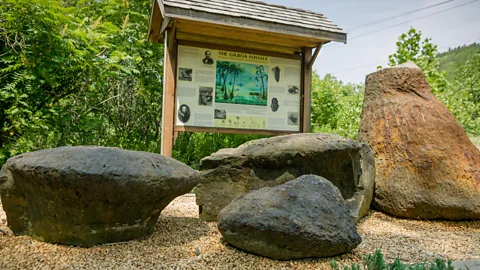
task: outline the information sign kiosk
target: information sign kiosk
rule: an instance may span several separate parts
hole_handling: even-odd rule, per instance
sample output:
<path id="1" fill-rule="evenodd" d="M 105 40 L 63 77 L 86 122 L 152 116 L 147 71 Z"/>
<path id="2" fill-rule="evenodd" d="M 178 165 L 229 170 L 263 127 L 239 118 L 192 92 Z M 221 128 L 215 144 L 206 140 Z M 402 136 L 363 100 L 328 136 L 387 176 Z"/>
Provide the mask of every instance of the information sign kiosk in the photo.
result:
<path id="1" fill-rule="evenodd" d="M 310 132 L 312 66 L 323 44 L 333 41 L 346 43 L 346 35 L 341 29 L 319 13 L 249 0 L 154 0 L 148 34 L 150 42 L 164 42 L 164 73 L 162 123 L 162 155 L 171 156 L 174 142 L 178 132 L 210 132 L 275 135 Z"/>

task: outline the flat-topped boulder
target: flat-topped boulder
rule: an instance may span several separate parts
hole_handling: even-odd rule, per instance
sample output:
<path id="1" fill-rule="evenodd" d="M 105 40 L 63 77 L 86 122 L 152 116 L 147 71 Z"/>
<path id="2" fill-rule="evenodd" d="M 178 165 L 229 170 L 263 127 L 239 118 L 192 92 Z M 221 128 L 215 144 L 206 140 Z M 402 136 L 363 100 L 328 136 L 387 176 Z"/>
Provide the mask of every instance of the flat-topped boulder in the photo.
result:
<path id="1" fill-rule="evenodd" d="M 311 257 L 328 257 L 349 252 L 361 243 L 361 238 L 357 232 L 352 218 L 340 192 L 330 181 L 316 175 L 304 175 L 285 184 L 252 191 L 235 199 L 218 214 L 218 227 L 225 240 L 234 246 L 246 251 L 274 259 L 283 260 L 297 259 Z"/>
<path id="2" fill-rule="evenodd" d="M 244 144 L 234 149 L 223 149 L 202 160 L 200 168 L 202 177 L 201 183 L 196 187 L 196 201 L 200 209 L 200 218 L 209 221 L 215 221 L 220 210 L 227 205 L 235 198 L 251 190 L 280 185 L 303 175 L 312 174 L 321 176 L 332 182 L 340 191 L 352 215 L 357 221 L 367 213 L 373 196 L 375 170 L 373 153 L 368 145 L 353 140 L 330 134 L 295 134 L 251 141 Z"/>
<path id="3" fill-rule="evenodd" d="M 381 211 L 395 216 L 409 218 L 459 220 L 480 219 L 480 152 L 470 140 L 462 127 L 444 105 L 433 95 L 421 69 L 414 65 L 410 64 L 380 70 L 367 76 L 364 103 L 359 132 L 359 140 L 369 144 L 375 153 L 376 171 L 374 207 Z"/>
<path id="4" fill-rule="evenodd" d="M 38 240 L 48 242 L 89 247 L 94 245 L 112 242 L 118 242 L 147 237 L 152 233 L 161 211 L 175 198 L 190 191 L 200 181 L 197 172 L 186 165 L 171 158 L 151 153 L 123 150 L 115 148 L 81 146 L 77 147 L 64 147 L 27 153 L 10 158 L 2 168 L 0 175 L 0 191 L 3 207 L 7 215 L 8 226 L 17 235 L 29 235 Z"/>

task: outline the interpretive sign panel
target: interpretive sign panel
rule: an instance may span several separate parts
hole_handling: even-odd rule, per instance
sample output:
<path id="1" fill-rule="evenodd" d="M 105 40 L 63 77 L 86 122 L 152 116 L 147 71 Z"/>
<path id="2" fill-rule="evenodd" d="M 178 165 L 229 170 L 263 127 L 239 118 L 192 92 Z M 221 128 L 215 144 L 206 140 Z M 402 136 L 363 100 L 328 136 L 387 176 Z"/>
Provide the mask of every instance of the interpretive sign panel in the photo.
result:
<path id="1" fill-rule="evenodd" d="M 276 131 L 300 131 L 301 60 L 297 60 L 244 53 L 179 45 L 177 63 L 176 106 L 177 110 L 176 125 L 183 126 L 240 129 L 271 130 Z"/>

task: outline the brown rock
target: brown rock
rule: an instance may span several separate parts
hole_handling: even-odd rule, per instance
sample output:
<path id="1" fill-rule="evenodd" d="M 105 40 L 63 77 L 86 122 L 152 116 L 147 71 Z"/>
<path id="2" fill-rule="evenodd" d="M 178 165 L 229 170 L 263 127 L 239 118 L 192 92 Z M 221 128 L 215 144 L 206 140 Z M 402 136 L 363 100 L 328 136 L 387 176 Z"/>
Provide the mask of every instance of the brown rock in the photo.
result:
<path id="1" fill-rule="evenodd" d="M 443 104 L 433 95 L 420 68 L 410 64 L 380 70 L 367 76 L 365 96 L 358 140 L 368 143 L 375 153 L 376 171 L 374 207 L 382 211 L 399 217 L 458 220 L 465 219 L 480 219 L 480 153 L 471 142 L 462 127 Z"/>

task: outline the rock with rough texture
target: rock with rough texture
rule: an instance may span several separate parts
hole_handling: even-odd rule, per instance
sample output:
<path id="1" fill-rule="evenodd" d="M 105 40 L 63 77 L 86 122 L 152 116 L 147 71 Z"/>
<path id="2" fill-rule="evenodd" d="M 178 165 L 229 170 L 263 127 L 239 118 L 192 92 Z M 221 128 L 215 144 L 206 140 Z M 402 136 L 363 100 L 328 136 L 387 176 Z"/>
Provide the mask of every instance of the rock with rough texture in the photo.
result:
<path id="1" fill-rule="evenodd" d="M 432 93 L 420 67 L 399 66 L 383 69 L 367 76 L 364 103 L 359 132 L 359 140 L 369 144 L 375 153 L 376 167 L 374 208 L 395 216 L 407 218 L 461 220 L 480 219 L 480 151 L 472 144 L 464 130 L 448 110 Z"/>
<path id="2" fill-rule="evenodd" d="M 339 190 L 329 181 L 321 177 L 313 175 L 305 175 L 285 184 L 274 187 L 269 187 L 250 192 L 235 199 L 218 214 L 218 228 L 226 241 L 236 247 L 246 251 L 274 259 L 282 260 L 297 259 L 311 257 L 327 257 L 349 252 L 361 243 L 361 238 L 357 232 L 352 218 Z"/>
<path id="3" fill-rule="evenodd" d="M 148 237 L 153 231 L 160 213 L 174 198 L 190 191 L 199 181 L 198 173 L 186 165 L 173 159 L 152 153 L 129 151 L 114 148 L 98 147 L 63 147 L 54 149 L 44 150 L 24 154 L 10 158 L 3 167 L 0 176 L 0 191 L 3 207 L 7 215 L 8 225 L 16 235 L 29 235 L 38 240 L 48 242 L 89 247 L 99 244 L 124 241 Z"/>
<path id="4" fill-rule="evenodd" d="M 367 145 L 335 135 L 327 134 L 297 134 L 257 140 L 246 143 L 234 149 L 223 149 L 209 157 L 202 160 L 200 169 L 201 169 L 202 180 L 196 189 L 196 201 L 200 209 L 200 218 L 209 221 L 215 221 L 220 210 L 228 204 L 235 198 L 251 190 L 255 190 L 265 187 L 283 184 L 302 175 L 311 174 L 322 176 L 329 180 L 339 189 L 349 208 L 351 215 L 355 217 L 357 221 L 367 213 L 373 196 L 375 170 L 373 153 Z"/>

